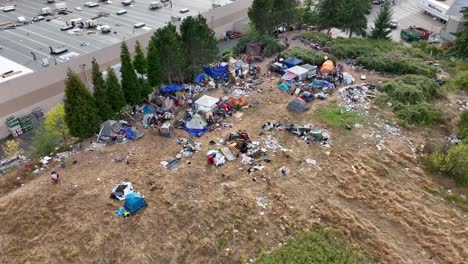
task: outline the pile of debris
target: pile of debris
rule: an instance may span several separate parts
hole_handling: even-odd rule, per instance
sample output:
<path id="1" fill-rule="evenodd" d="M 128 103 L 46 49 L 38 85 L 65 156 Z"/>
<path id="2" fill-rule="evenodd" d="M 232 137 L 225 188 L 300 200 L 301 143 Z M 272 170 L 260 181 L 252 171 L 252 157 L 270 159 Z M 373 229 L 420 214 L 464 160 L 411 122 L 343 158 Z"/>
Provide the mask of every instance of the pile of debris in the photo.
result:
<path id="1" fill-rule="evenodd" d="M 344 88 L 339 89 L 339 98 L 341 98 L 347 111 L 352 111 L 359 110 L 368 109 L 370 104 L 370 100 L 375 98 L 378 92 L 375 85 L 368 83 L 361 83 L 361 84 L 343 87 Z"/>
<path id="2" fill-rule="evenodd" d="M 177 140 L 177 144 L 182 145 L 181 149 L 178 154 L 172 157 L 170 157 L 166 160 L 160 162 L 161 166 L 169 170 L 171 170 L 179 165 L 181 159 L 184 158 L 188 158 L 192 157 L 195 153 L 201 150 L 201 143 L 195 141 L 189 138 L 180 138 Z"/>
<path id="3" fill-rule="evenodd" d="M 132 183 L 127 181 L 123 181 L 114 187 L 110 196 L 111 199 L 115 199 L 120 201 L 124 201 L 124 206 L 121 207 L 116 211 L 117 215 L 126 218 L 131 215 L 134 215 L 139 212 L 147 206 L 147 204 L 144 198 L 140 193 L 134 191 Z"/>
<path id="4" fill-rule="evenodd" d="M 292 124 L 290 125 L 285 127 L 285 130 L 303 139 L 306 143 L 313 142 L 319 142 L 321 146 L 328 147 L 330 147 L 330 135 L 327 131 L 315 126 L 311 125 L 298 125 Z"/>

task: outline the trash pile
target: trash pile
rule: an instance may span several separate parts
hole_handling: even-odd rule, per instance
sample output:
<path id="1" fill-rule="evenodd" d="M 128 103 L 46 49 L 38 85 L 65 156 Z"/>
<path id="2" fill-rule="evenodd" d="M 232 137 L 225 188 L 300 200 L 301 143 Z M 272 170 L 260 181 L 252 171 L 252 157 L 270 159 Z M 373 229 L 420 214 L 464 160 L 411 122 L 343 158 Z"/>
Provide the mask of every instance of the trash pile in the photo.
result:
<path id="1" fill-rule="evenodd" d="M 344 107 L 346 108 L 346 111 L 353 111 L 358 110 L 369 109 L 370 101 L 375 98 L 378 92 L 375 85 L 367 83 L 361 83 L 361 84 L 344 87 L 339 90 L 339 98 L 341 98 L 344 103 Z"/>
<path id="2" fill-rule="evenodd" d="M 146 200 L 142 197 L 140 193 L 134 191 L 132 183 L 127 181 L 123 181 L 114 187 L 110 196 L 111 199 L 115 199 L 120 201 L 124 201 L 124 205 L 116 211 L 117 215 L 126 218 L 131 215 L 134 215 L 143 209 L 147 206 Z"/>
<path id="3" fill-rule="evenodd" d="M 313 142 L 319 142 L 321 146 L 326 147 L 330 147 L 330 134 L 325 130 L 321 129 L 321 128 L 310 125 L 298 125 L 292 124 L 290 125 L 285 127 L 285 130 L 303 139 L 306 143 Z"/>
<path id="4" fill-rule="evenodd" d="M 377 150 L 380 151 L 386 148 L 384 144 L 388 138 L 401 138 L 401 130 L 398 128 L 390 124 L 386 123 L 373 123 L 373 127 L 370 128 L 370 132 L 367 134 L 362 135 L 363 138 L 368 139 L 374 142 Z"/>
<path id="5" fill-rule="evenodd" d="M 466 110 L 468 110 L 468 101 L 458 100 L 457 99 L 458 109 L 461 113 L 462 112 Z"/>
<path id="6" fill-rule="evenodd" d="M 181 150 L 174 156 L 170 157 L 166 160 L 160 162 L 161 166 L 169 170 L 171 170 L 179 165 L 181 159 L 183 158 L 187 158 L 191 157 L 197 152 L 202 149 L 201 148 L 201 143 L 195 141 L 189 138 L 180 138 L 177 140 L 177 144 L 181 145 Z"/>

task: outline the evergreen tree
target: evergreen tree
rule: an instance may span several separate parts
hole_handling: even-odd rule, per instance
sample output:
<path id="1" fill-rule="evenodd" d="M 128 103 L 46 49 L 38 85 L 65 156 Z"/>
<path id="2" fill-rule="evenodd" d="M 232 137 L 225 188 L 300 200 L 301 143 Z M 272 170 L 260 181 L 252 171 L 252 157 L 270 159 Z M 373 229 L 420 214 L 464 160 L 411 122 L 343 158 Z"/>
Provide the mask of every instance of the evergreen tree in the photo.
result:
<path id="1" fill-rule="evenodd" d="M 282 26 L 289 27 L 300 19 L 296 16 L 297 12 L 297 8 L 299 5 L 299 0 L 272 0 L 272 11 L 271 28 L 274 28 Z"/>
<path id="2" fill-rule="evenodd" d="M 65 82 L 65 97 L 64 101 L 65 113 L 65 122 L 71 135 L 76 137 L 83 138 L 90 137 L 98 130 L 100 122 L 99 123 L 98 110 L 92 95 L 81 80 L 78 75 L 72 72 L 69 68 Z"/>
<path id="3" fill-rule="evenodd" d="M 93 57 L 92 64 L 92 81 L 94 89 L 94 93 L 93 94 L 96 105 L 99 110 L 98 114 L 100 118 L 100 121 L 104 121 L 110 119 L 114 114 L 113 110 L 108 101 L 107 88 L 98 64 L 96 60 Z"/>
<path id="4" fill-rule="evenodd" d="M 175 25 L 170 24 L 162 28 L 159 28 L 154 34 L 151 39 L 159 53 L 159 60 L 162 70 L 161 69 L 163 79 L 169 83 L 176 81 L 183 82 L 185 72 L 187 68 L 187 56 L 180 35 L 177 33 Z"/>
<path id="5" fill-rule="evenodd" d="M 381 39 L 390 40 L 391 38 L 390 33 L 391 35 L 392 30 L 391 29 L 391 21 L 393 13 L 391 9 L 391 7 L 389 1 L 385 1 L 385 2 L 377 17 L 375 21 L 374 26 L 371 31 L 370 38 L 377 39 Z"/>
<path id="6" fill-rule="evenodd" d="M 317 24 L 323 29 L 327 29 L 327 33 L 330 33 L 331 28 L 340 26 L 340 20 L 338 19 L 341 14 L 340 11 L 343 11 L 342 6 L 345 0 L 321 0 L 318 4 L 317 9 L 318 15 L 318 19 Z"/>
<path id="7" fill-rule="evenodd" d="M 248 16 L 250 20 L 256 31 L 262 34 L 266 34 L 271 33 L 273 28 L 272 13 L 272 0 L 254 0 L 251 6 L 248 11 Z"/>
<path id="8" fill-rule="evenodd" d="M 200 71 L 204 65 L 211 63 L 215 60 L 219 52 L 214 31 L 209 28 L 204 17 L 200 15 L 194 18 L 190 16 L 184 19 L 180 27 L 181 36 L 186 52 L 187 52 L 191 74 L 194 74 Z"/>
<path id="9" fill-rule="evenodd" d="M 151 86 L 156 86 L 161 84 L 162 82 L 162 68 L 161 68 L 159 52 L 155 45 L 154 41 L 150 40 L 148 47 L 147 59 L 148 67 L 148 81 Z"/>
<path id="10" fill-rule="evenodd" d="M 145 80 L 141 78 L 139 80 L 142 94 L 141 95 L 142 98 L 144 99 L 148 97 L 148 95 L 152 93 L 153 91 L 153 89 L 149 82 L 150 81 Z"/>
<path id="11" fill-rule="evenodd" d="M 304 9 L 302 15 L 302 22 L 308 25 L 314 25 L 318 23 L 318 16 L 316 11 L 314 7 L 313 6 L 313 1 L 311 0 L 305 0 L 304 3 Z"/>
<path id="12" fill-rule="evenodd" d="M 143 75 L 147 73 L 147 62 L 139 41 L 136 41 L 135 52 L 135 54 L 133 64 L 134 68 L 139 74 Z"/>
<path id="13" fill-rule="evenodd" d="M 463 16 L 465 20 L 463 28 L 463 31 L 459 33 L 456 33 L 457 38 L 451 50 L 459 57 L 464 58 L 468 58 L 468 7 L 464 7 L 462 10 Z"/>
<path id="14" fill-rule="evenodd" d="M 125 97 L 121 86 L 117 78 L 113 69 L 112 68 L 108 68 L 107 73 L 107 78 L 105 82 L 107 91 L 106 93 L 107 95 L 107 100 L 112 108 L 113 112 L 119 112 L 126 104 Z"/>
<path id="15" fill-rule="evenodd" d="M 367 0 L 342 0 L 343 2 L 340 6 L 338 20 L 338 25 L 337 27 L 349 33 L 349 37 L 351 37 L 353 33 L 364 37 L 367 33 L 367 17 L 370 13 L 372 5 L 371 1 Z"/>
<path id="16" fill-rule="evenodd" d="M 122 41 L 121 50 L 121 83 L 122 87 L 125 97 L 127 103 L 131 104 L 140 103 L 142 98 L 141 95 L 142 93 L 140 83 L 137 76 L 133 66 L 131 58 L 127 45 Z"/>

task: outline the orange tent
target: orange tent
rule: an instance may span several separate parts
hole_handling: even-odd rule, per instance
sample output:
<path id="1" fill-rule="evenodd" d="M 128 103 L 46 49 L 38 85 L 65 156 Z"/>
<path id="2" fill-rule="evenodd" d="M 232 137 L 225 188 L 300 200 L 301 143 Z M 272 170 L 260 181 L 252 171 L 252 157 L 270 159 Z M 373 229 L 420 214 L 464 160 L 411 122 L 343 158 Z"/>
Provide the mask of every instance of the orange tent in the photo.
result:
<path id="1" fill-rule="evenodd" d="M 246 103 L 246 98 L 242 96 L 243 97 L 241 97 L 237 99 L 236 99 L 232 97 L 231 96 L 228 100 L 228 103 L 233 106 L 240 107 L 245 105 Z"/>
<path id="2" fill-rule="evenodd" d="M 334 65 L 332 61 L 330 60 L 326 60 L 322 65 L 321 70 L 320 68 L 320 73 L 324 74 L 325 73 L 329 74 L 333 74 L 334 69 Z"/>

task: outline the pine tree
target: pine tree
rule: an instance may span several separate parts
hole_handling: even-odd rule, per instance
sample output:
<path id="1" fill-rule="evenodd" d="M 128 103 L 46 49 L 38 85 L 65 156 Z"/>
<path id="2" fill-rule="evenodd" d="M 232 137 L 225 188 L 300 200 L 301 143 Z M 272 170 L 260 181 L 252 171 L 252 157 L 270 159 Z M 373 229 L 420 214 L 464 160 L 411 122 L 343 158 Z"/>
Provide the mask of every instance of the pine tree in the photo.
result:
<path id="1" fill-rule="evenodd" d="M 311 0 L 305 0 L 304 3 L 304 8 L 302 18 L 303 23 L 307 24 L 308 25 L 314 25 L 318 23 L 318 16 L 316 10 L 317 9 L 312 9 L 313 5 L 313 1 Z"/>
<path id="2" fill-rule="evenodd" d="M 362 36 L 366 36 L 367 32 L 367 17 L 370 13 L 372 5 L 371 1 L 367 0 L 343 0 L 343 3 L 340 7 L 338 14 L 339 14 L 338 18 L 337 18 L 339 22 L 337 27 L 349 33 L 349 37 L 352 37 L 353 33 Z"/>
<path id="3" fill-rule="evenodd" d="M 390 33 L 391 35 L 391 26 L 392 12 L 389 1 L 385 1 L 385 2 L 377 17 L 375 21 L 374 26 L 371 31 L 370 38 L 375 39 L 381 39 L 390 40 L 391 38 Z"/>
<path id="4" fill-rule="evenodd" d="M 184 47 L 180 35 L 177 33 L 175 25 L 170 24 L 162 28 L 159 28 L 154 34 L 151 39 L 159 53 L 159 59 L 162 70 L 163 79 L 169 83 L 171 83 L 174 81 L 178 81 L 183 82 L 185 73 L 187 68 L 187 59 L 186 52 Z"/>
<path id="5" fill-rule="evenodd" d="M 204 65 L 211 63 L 215 60 L 219 52 L 214 31 L 208 27 L 206 19 L 203 16 L 199 15 L 195 18 L 190 16 L 184 19 L 180 27 L 182 41 L 187 52 L 190 66 L 191 74 L 194 74 L 200 71 Z"/>
<path id="6" fill-rule="evenodd" d="M 141 95 L 141 90 L 140 83 L 136 74 L 134 67 L 133 68 L 131 57 L 127 45 L 122 41 L 121 50 L 121 66 L 120 70 L 121 72 L 121 83 L 122 87 L 125 97 L 127 103 L 131 104 L 140 103 L 142 98 Z"/>
<path id="7" fill-rule="evenodd" d="M 263 34 L 267 34 L 272 32 L 274 26 L 274 22 L 272 19 L 272 0 L 254 0 L 251 6 L 248 11 L 248 16 L 250 20 L 256 31 Z"/>
<path id="8" fill-rule="evenodd" d="M 107 91 L 107 100 L 109 103 L 111 107 L 114 112 L 119 112 L 126 104 L 125 97 L 121 86 L 117 78 L 113 69 L 112 68 L 108 68 L 107 73 L 106 85 Z"/>
<path id="9" fill-rule="evenodd" d="M 344 0 L 321 0 L 317 6 L 318 18 L 318 24 L 321 28 L 329 30 L 326 32 L 329 33 L 332 27 L 340 27 L 340 20 L 338 19 L 341 14 L 340 13 Z"/>
<path id="10" fill-rule="evenodd" d="M 65 83 L 65 97 L 64 101 L 65 113 L 65 122 L 71 135 L 75 137 L 84 138 L 92 136 L 99 129 L 99 120 L 98 111 L 92 95 L 81 80 L 78 75 L 73 72 L 69 69 L 67 73 L 67 77 Z"/>
<path id="11" fill-rule="evenodd" d="M 162 82 L 162 70 L 160 62 L 159 52 L 155 45 L 154 41 L 150 40 L 152 41 L 149 42 L 147 59 L 148 65 L 148 81 L 151 86 L 156 86 L 161 84 Z"/>
<path id="12" fill-rule="evenodd" d="M 141 95 L 142 98 L 144 99 L 148 97 L 148 95 L 152 93 L 153 91 L 153 89 L 148 80 L 145 80 L 141 78 L 139 80 L 142 94 Z"/>
<path id="13" fill-rule="evenodd" d="M 96 60 L 93 57 L 92 64 L 92 81 L 94 89 L 94 93 L 93 94 L 96 105 L 99 110 L 100 121 L 104 121 L 110 119 L 114 114 L 113 110 L 108 101 L 107 88 L 98 64 Z"/>
<path id="14" fill-rule="evenodd" d="M 133 61 L 133 65 L 135 69 L 139 74 L 144 75 L 147 73 L 147 62 L 139 41 L 136 41 L 135 52 L 134 60 Z"/>

